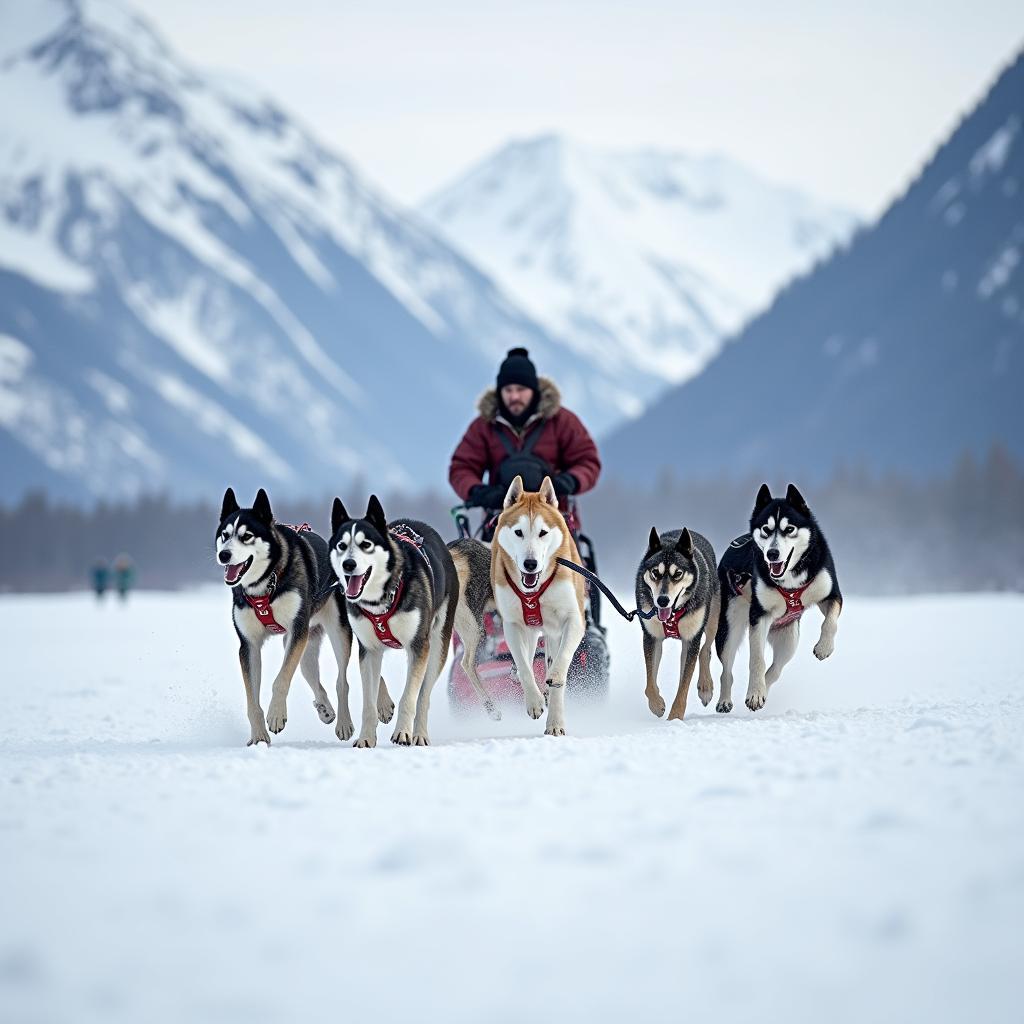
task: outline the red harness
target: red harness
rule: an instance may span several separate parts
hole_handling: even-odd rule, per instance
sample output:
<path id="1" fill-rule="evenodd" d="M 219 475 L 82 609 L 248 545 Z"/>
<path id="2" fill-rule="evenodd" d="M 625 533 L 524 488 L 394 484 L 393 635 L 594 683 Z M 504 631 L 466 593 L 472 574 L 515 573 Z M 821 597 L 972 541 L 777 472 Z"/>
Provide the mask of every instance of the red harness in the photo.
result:
<path id="1" fill-rule="evenodd" d="M 516 594 L 521 602 L 523 618 L 526 625 L 535 627 L 543 625 L 543 619 L 540 598 L 555 578 L 556 572 L 551 575 L 538 590 L 528 595 L 523 593 L 514 583 L 505 569 L 505 577 L 508 584 Z"/>
<path id="2" fill-rule="evenodd" d="M 376 615 L 360 607 L 360 611 L 373 625 L 377 639 L 385 646 L 392 649 L 401 649 L 403 645 L 393 634 L 390 625 L 390 621 L 397 609 L 404 591 L 405 583 L 404 578 L 400 583 L 393 600 L 386 611 Z"/>
<path id="3" fill-rule="evenodd" d="M 271 603 L 276 587 L 277 579 L 275 571 L 268 580 L 267 595 L 252 597 L 242 592 L 245 600 L 253 610 L 261 624 L 268 630 L 275 634 L 283 634 L 288 631 L 276 621 L 272 612 Z"/>
<path id="4" fill-rule="evenodd" d="M 810 582 L 799 588 L 788 589 L 773 585 L 778 592 L 782 595 L 786 603 L 786 610 L 782 617 L 772 623 L 770 628 L 773 630 L 782 628 L 799 619 L 806 610 L 802 602 L 802 594 L 810 586 Z"/>

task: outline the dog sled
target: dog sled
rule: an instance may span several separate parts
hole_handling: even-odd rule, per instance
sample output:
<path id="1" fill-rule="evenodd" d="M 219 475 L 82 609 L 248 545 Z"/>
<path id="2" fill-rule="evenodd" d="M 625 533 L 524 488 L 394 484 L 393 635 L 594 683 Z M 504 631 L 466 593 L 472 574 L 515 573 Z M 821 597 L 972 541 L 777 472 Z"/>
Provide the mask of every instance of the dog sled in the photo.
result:
<path id="1" fill-rule="evenodd" d="M 571 662 L 566 682 L 568 692 L 578 699 L 601 700 L 608 694 L 610 661 L 605 627 L 601 625 L 601 596 L 597 588 L 588 584 L 585 608 L 585 634 Z M 490 698 L 499 706 L 525 702 L 523 691 L 515 673 L 515 666 L 504 638 L 500 615 L 494 610 L 485 616 L 485 634 L 477 653 L 477 671 Z M 462 666 L 463 644 L 456 632 L 452 637 L 454 655 L 447 686 L 450 706 L 458 713 L 483 712 L 480 699 Z M 497 512 L 485 512 L 475 530 L 471 524 L 469 506 L 459 505 L 451 510 L 460 538 L 474 538 L 490 543 L 498 516 Z M 577 506 L 571 498 L 565 518 L 579 551 L 583 565 L 593 573 L 597 572 L 594 548 L 591 539 L 581 532 Z M 543 635 L 539 640 L 533 663 L 534 676 L 542 692 L 545 688 L 546 665 Z"/>

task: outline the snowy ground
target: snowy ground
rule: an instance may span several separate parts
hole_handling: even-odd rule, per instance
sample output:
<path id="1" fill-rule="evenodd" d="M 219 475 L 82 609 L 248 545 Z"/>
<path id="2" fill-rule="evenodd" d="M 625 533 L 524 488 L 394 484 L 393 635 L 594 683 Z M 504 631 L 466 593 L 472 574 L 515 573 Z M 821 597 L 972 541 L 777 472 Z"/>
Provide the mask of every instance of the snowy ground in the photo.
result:
<path id="1" fill-rule="evenodd" d="M 214 590 L 172 595 L 140 594 L 127 606 L 97 606 L 86 596 L 0 598 L 6 652 L 5 711 L 0 728 L 0 1016 L 5 1021 L 442 1020 L 446 1021 L 601 1020 L 942 1021 L 1019 1019 L 1018 967 L 1024 903 L 1024 679 L 1009 639 L 1021 625 L 1024 598 L 995 596 L 849 601 L 831 661 L 819 665 L 810 654 L 818 618 L 807 619 L 800 653 L 760 714 L 704 711 L 693 690 L 686 723 L 656 721 L 645 708 L 638 627 L 612 623 L 613 694 L 602 709 L 568 711 L 571 738 L 547 739 L 524 713 L 493 722 L 451 718 L 439 683 L 429 749 L 393 749 L 382 725 L 377 750 L 356 751 L 318 722 L 302 679 L 293 685 L 288 726 L 271 748 L 246 749 L 248 732 L 226 594 Z M 384 672 L 397 682 L 401 663 L 389 654 Z M 673 667 L 665 663 L 662 689 L 670 696 Z"/>

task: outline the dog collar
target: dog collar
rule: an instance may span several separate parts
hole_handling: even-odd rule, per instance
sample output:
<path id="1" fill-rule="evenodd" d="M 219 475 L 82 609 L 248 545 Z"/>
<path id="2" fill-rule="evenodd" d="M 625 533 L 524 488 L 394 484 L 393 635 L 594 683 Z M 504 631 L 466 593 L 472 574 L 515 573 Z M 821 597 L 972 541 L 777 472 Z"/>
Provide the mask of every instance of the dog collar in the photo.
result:
<path id="1" fill-rule="evenodd" d="M 543 625 L 543 619 L 540 598 L 554 579 L 557 572 L 557 566 L 555 572 L 535 591 L 530 594 L 526 594 L 519 589 L 513 581 L 506 568 L 505 573 L 506 581 L 516 594 L 521 602 L 523 618 L 526 625 L 535 627 Z"/>
<path id="2" fill-rule="evenodd" d="M 288 631 L 275 620 L 271 606 L 271 602 L 277 585 L 277 576 L 276 571 L 272 571 L 267 583 L 267 593 L 261 596 L 253 597 L 243 592 L 242 596 L 252 609 L 260 622 L 269 632 L 276 634 L 282 634 Z"/>
<path id="3" fill-rule="evenodd" d="M 806 610 L 802 602 L 802 595 L 810 585 L 809 582 L 802 587 L 798 588 L 783 588 L 773 583 L 772 586 L 782 595 L 786 604 L 786 610 L 783 615 L 772 623 L 771 629 L 780 629 L 799 619 Z"/>
<path id="4" fill-rule="evenodd" d="M 402 578 L 389 606 L 383 613 L 377 614 L 371 613 L 360 606 L 360 612 L 372 623 L 376 638 L 385 646 L 392 649 L 400 649 L 404 646 L 394 635 L 390 626 L 390 620 L 395 613 L 400 602 L 405 586 L 405 580 Z"/>

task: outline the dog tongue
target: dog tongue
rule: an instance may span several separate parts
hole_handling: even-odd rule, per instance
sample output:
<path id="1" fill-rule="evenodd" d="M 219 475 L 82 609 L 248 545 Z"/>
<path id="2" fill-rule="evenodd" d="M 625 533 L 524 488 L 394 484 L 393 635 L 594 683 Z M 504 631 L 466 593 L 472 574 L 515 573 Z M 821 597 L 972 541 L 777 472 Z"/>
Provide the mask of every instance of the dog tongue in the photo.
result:
<path id="1" fill-rule="evenodd" d="M 527 589 L 531 589 L 536 586 L 539 577 L 539 573 L 523 573 L 522 577 L 524 585 Z"/>
<path id="2" fill-rule="evenodd" d="M 661 622 L 666 622 L 670 619 L 672 612 L 671 608 L 665 607 L 658 607 L 658 616 Z"/>
<path id="3" fill-rule="evenodd" d="M 236 583 L 243 569 L 247 563 L 243 562 L 226 566 L 224 572 L 225 582 L 229 584 Z"/>
<path id="4" fill-rule="evenodd" d="M 359 576 L 352 576 L 347 578 L 346 593 L 346 597 L 355 598 L 360 595 L 362 588 L 365 583 L 368 572 Z"/>
<path id="5" fill-rule="evenodd" d="M 784 563 L 780 561 L 778 562 L 769 562 L 770 572 L 773 576 L 781 576 L 783 573 Z"/>

